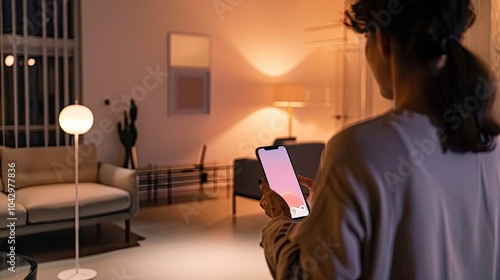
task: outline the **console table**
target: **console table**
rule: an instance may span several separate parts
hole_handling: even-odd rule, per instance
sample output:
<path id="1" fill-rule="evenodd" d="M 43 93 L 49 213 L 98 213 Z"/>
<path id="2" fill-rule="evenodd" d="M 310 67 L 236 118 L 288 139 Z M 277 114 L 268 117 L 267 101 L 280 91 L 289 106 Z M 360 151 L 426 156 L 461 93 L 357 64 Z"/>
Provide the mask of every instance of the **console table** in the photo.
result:
<path id="1" fill-rule="evenodd" d="M 215 164 L 197 165 L 166 165 L 150 164 L 146 167 L 138 169 L 139 181 L 139 186 L 147 190 L 148 201 L 158 202 L 158 190 L 165 187 L 167 191 L 167 204 L 172 204 L 172 191 L 173 187 L 184 186 L 198 186 L 198 190 L 202 196 L 206 184 L 211 184 L 213 188 L 217 188 L 219 183 L 224 183 L 226 188 L 226 196 L 229 197 L 230 187 L 232 180 L 232 174 L 233 164 Z"/>

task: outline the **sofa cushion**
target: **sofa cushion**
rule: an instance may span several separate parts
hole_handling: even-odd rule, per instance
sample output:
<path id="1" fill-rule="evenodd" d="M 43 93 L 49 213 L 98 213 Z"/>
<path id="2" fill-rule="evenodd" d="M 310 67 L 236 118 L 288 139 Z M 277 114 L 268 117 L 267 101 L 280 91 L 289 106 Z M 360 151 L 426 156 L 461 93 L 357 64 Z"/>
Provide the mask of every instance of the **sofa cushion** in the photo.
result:
<path id="1" fill-rule="evenodd" d="M 14 202 L 14 210 L 15 216 L 9 215 L 9 204 L 10 202 L 7 194 L 0 192 L 0 221 L 2 221 L 0 224 L 0 229 L 6 229 L 11 220 L 8 220 L 8 218 L 18 218 L 11 221 L 15 222 L 16 227 L 18 227 L 26 224 L 26 220 L 27 216 L 25 207 L 17 201 L 17 193 Z"/>
<path id="2" fill-rule="evenodd" d="M 17 201 L 25 206 L 28 213 L 28 223 L 40 223 L 51 222 L 74 219 L 75 199 L 75 183 L 64 183 L 58 184 L 35 186 L 21 189 L 17 191 Z M 97 216 L 128 210 L 131 203 L 130 194 L 126 191 L 118 188 L 90 182 L 79 183 L 78 193 L 79 197 L 79 210 L 81 218 Z"/>
<path id="3" fill-rule="evenodd" d="M 1 147 L 2 181 L 4 188 L 4 192 L 7 187 L 9 170 L 9 163 L 15 163 L 15 188 L 18 189 L 29 186 L 59 183 L 71 183 L 75 181 L 74 154 L 74 147 L 70 146 L 63 146 L 59 147 L 49 147 L 13 148 Z M 95 145 L 91 144 L 87 144 L 79 146 L 79 182 L 97 182 L 97 177 L 98 165 Z"/>

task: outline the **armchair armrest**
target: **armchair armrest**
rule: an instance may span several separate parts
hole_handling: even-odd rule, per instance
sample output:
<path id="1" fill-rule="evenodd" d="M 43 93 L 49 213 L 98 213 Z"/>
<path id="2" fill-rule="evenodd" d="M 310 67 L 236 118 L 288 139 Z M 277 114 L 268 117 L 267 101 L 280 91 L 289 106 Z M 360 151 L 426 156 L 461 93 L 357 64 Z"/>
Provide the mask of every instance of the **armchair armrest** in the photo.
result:
<path id="1" fill-rule="evenodd" d="M 131 217 L 135 216 L 139 210 L 138 180 L 137 171 L 133 169 L 129 169 L 121 167 L 106 163 L 99 163 L 98 176 L 98 182 L 102 184 L 116 187 L 124 190 L 130 193 L 131 199 L 131 204 L 129 212 Z"/>

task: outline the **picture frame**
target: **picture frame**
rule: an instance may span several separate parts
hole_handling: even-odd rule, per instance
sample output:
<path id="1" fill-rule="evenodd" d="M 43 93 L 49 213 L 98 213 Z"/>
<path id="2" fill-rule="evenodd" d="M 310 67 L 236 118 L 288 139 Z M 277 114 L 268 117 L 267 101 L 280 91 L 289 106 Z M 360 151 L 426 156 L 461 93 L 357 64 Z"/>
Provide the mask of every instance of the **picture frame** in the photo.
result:
<path id="1" fill-rule="evenodd" d="M 210 110 L 211 76 L 210 72 L 211 64 L 211 41 L 209 36 L 203 34 L 172 32 L 167 34 L 167 63 L 169 75 L 168 82 L 168 96 L 167 100 L 168 104 L 168 116 L 187 114 L 209 114 Z"/>
<path id="2" fill-rule="evenodd" d="M 206 69 L 182 68 L 172 68 L 170 74 L 170 86 L 168 102 L 169 108 L 168 107 L 169 115 L 186 114 L 210 114 L 210 72 Z"/>

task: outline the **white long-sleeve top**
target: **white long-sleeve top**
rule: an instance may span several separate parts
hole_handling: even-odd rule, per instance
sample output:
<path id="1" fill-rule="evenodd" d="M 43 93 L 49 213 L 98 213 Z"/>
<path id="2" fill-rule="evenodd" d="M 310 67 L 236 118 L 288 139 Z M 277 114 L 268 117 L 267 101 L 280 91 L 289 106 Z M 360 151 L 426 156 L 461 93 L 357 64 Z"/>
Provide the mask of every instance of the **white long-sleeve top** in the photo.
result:
<path id="1" fill-rule="evenodd" d="M 273 218 L 262 230 L 261 245 L 264 249 L 267 262 L 274 279 L 291 279 L 287 270 L 296 263 L 300 264 L 303 279 L 360 279 L 479 280 L 500 279 L 500 148 L 484 153 L 459 153 L 443 149 L 442 144 L 447 136 L 426 116 L 406 111 L 392 111 L 379 117 L 353 126 L 339 133 L 329 141 L 323 162 L 318 189 L 312 202 L 310 216 L 297 223 L 285 217 Z"/>

